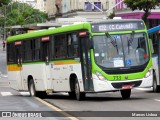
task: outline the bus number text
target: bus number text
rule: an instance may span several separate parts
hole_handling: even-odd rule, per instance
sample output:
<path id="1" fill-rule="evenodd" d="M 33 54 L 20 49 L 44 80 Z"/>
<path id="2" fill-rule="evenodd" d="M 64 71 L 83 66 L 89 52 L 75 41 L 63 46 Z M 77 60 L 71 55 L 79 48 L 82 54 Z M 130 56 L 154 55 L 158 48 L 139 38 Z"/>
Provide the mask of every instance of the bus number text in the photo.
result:
<path id="1" fill-rule="evenodd" d="M 113 79 L 116 80 L 121 80 L 121 76 L 113 76 Z"/>

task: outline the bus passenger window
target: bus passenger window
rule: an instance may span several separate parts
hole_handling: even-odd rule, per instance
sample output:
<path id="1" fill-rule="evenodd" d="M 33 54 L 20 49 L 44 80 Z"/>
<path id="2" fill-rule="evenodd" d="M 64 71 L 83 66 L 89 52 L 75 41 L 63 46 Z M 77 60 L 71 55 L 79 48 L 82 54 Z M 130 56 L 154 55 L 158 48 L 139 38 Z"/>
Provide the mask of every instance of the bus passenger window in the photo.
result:
<path id="1" fill-rule="evenodd" d="M 74 48 L 73 53 L 74 51 L 73 55 L 74 57 L 78 57 L 79 56 L 78 51 L 78 38 L 76 34 L 74 34 L 76 33 L 72 34 L 73 44 L 72 42 L 73 46 L 73 50 Z"/>
<path id="2" fill-rule="evenodd" d="M 68 57 L 72 57 L 73 56 L 73 52 L 72 41 L 71 35 L 68 35 L 67 38 L 67 53 Z"/>

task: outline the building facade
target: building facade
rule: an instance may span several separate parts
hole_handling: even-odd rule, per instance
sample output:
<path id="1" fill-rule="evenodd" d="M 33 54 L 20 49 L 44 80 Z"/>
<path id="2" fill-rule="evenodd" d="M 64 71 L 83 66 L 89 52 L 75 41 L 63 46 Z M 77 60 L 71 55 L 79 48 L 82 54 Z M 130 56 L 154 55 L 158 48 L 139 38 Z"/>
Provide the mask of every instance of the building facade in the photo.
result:
<path id="1" fill-rule="evenodd" d="M 26 3 L 30 5 L 35 9 L 38 9 L 43 12 L 46 12 L 45 7 L 45 0 L 12 0 L 13 2 L 17 2 Z"/>
<path id="2" fill-rule="evenodd" d="M 46 0 L 46 4 L 47 8 L 46 10 L 48 14 L 49 18 L 55 18 L 59 17 L 68 18 L 78 17 L 85 18 L 92 21 L 92 20 L 101 19 L 106 17 L 111 13 L 113 12 L 112 8 L 107 14 L 106 11 L 108 10 L 113 6 L 115 5 L 115 1 L 113 0 Z"/>
<path id="3" fill-rule="evenodd" d="M 137 10 L 133 11 L 128 8 L 127 7 L 123 2 L 121 4 L 117 5 L 116 9 L 115 7 L 115 12 L 117 17 L 120 17 L 124 19 L 142 19 L 142 18 L 144 14 L 144 12 L 139 10 Z M 148 15 L 149 24 L 149 28 L 155 27 L 156 26 L 160 24 L 160 7 L 158 6 L 156 6 L 156 8 L 151 10 L 151 12 L 149 16 Z M 121 1 L 122 0 L 115 0 L 115 3 L 117 3 Z"/>

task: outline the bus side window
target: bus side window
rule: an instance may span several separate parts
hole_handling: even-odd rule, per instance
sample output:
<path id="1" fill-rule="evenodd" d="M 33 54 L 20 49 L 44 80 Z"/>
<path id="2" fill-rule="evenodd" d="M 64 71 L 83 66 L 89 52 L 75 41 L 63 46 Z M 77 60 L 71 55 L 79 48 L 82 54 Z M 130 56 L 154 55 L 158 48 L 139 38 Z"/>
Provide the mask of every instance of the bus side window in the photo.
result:
<path id="1" fill-rule="evenodd" d="M 72 34 L 73 44 L 73 48 L 74 54 L 73 52 L 74 56 L 74 57 L 78 57 L 79 56 L 78 49 L 79 49 L 78 46 L 78 39 L 77 34 L 73 33 L 75 34 Z"/>
<path id="2" fill-rule="evenodd" d="M 35 39 L 35 45 L 34 52 L 33 50 L 35 57 L 34 55 L 34 60 L 40 60 L 41 56 L 40 54 L 41 54 L 40 50 L 41 44 L 40 43 L 40 39 Z"/>
<path id="3" fill-rule="evenodd" d="M 31 40 L 25 40 L 24 43 L 24 61 L 32 61 L 32 47 Z"/>
<path id="4" fill-rule="evenodd" d="M 68 58 L 73 57 L 73 40 L 70 33 L 69 35 L 68 33 L 67 38 L 67 57 L 70 57 Z"/>
<path id="5" fill-rule="evenodd" d="M 55 57 L 58 58 L 66 58 L 67 54 L 66 56 L 67 52 L 66 45 L 66 38 L 65 34 L 63 34 L 55 36 Z"/>
<path id="6" fill-rule="evenodd" d="M 51 40 L 50 43 L 51 41 L 51 46 L 50 59 L 54 59 L 55 57 L 55 41 L 54 36 L 51 36 Z"/>
<path id="7" fill-rule="evenodd" d="M 14 43 L 8 43 L 7 46 L 7 51 L 8 49 L 7 56 L 7 62 L 10 63 L 14 63 L 15 61 L 15 57 L 14 52 L 15 54 L 14 49 Z"/>

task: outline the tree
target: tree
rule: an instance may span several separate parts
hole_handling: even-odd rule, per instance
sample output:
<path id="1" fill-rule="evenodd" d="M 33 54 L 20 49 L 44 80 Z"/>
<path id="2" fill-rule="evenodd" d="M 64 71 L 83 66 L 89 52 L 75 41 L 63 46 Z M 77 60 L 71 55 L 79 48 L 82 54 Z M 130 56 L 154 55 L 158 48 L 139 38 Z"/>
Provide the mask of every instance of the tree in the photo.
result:
<path id="1" fill-rule="evenodd" d="M 8 5 L 11 1 L 12 0 L 0 0 L 0 7 L 2 7 L 4 5 Z"/>
<path id="2" fill-rule="evenodd" d="M 150 12 L 151 9 L 155 9 L 156 5 L 160 5 L 159 4 L 158 0 L 124 0 L 124 2 L 127 6 L 128 7 L 132 9 L 130 10 L 134 10 L 132 11 L 139 9 L 139 10 L 143 10 L 144 12 L 144 14 L 142 18 L 147 25 L 147 17 L 149 16 Z"/>
<path id="3" fill-rule="evenodd" d="M 0 20 L 0 24 L 6 26 L 22 25 L 27 24 L 38 23 L 45 22 L 47 18 L 47 14 L 37 9 L 33 9 L 29 4 L 25 3 L 14 2 L 6 6 L 2 6 L 1 9 L 1 15 L 2 15 L 5 17 L 1 17 Z"/>
<path id="4" fill-rule="evenodd" d="M 108 17 L 108 18 L 113 19 L 115 16 L 115 12 L 114 12 L 110 13 L 110 15 Z"/>

